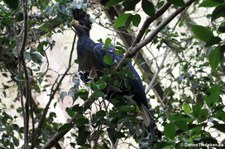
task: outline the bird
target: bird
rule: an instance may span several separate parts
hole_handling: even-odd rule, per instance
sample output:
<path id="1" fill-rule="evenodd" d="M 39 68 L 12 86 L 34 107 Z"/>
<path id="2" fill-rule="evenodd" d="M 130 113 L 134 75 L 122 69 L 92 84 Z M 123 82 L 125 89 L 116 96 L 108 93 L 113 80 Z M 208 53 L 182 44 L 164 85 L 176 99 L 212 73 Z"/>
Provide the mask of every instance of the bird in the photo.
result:
<path id="1" fill-rule="evenodd" d="M 104 69 L 108 69 L 110 66 L 104 62 L 104 56 L 109 55 L 112 59 L 113 62 L 117 63 L 121 60 L 123 56 L 115 53 L 116 49 L 112 46 L 107 46 L 103 43 L 97 43 L 93 41 L 90 37 L 90 32 L 92 24 L 90 20 L 90 15 L 85 12 L 84 10 L 80 9 L 73 9 L 73 19 L 71 25 L 75 30 L 78 36 L 77 47 L 78 72 L 79 71 L 83 72 L 81 76 L 81 80 L 85 83 L 89 81 L 88 74 L 89 76 L 90 72 L 97 71 L 97 75 L 102 75 Z M 133 66 L 129 63 L 125 65 L 130 72 L 132 76 L 125 77 L 127 83 L 131 89 L 133 94 L 131 98 L 135 101 L 141 112 L 144 122 L 152 136 L 156 136 L 160 137 L 160 133 L 156 126 L 153 114 L 149 109 L 148 101 L 147 99 L 142 81 L 139 75 Z M 124 86 L 120 91 L 116 91 L 119 93 L 123 92 Z"/>

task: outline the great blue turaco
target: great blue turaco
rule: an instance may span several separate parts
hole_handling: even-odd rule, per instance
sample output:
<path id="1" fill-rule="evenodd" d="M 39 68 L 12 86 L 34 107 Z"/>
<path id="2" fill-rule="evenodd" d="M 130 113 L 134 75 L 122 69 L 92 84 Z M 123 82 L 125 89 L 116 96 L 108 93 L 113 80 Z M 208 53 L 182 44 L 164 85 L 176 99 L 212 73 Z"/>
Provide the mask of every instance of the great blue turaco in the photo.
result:
<path id="1" fill-rule="evenodd" d="M 70 25 L 73 26 L 78 36 L 77 49 L 77 58 L 79 67 L 78 70 L 84 73 L 81 73 L 81 78 L 86 84 L 88 80 L 88 76 L 93 69 L 97 71 L 102 70 L 102 71 L 96 73 L 101 76 L 103 71 L 103 70 L 109 68 L 110 66 L 104 62 L 104 56 L 109 55 L 114 63 L 118 63 L 122 59 L 122 55 L 115 54 L 116 49 L 112 46 L 107 47 L 104 43 L 97 43 L 93 41 L 90 37 L 90 33 L 92 22 L 90 21 L 90 17 L 84 10 L 80 9 L 73 9 L 73 20 Z M 126 66 L 132 75 L 124 78 L 130 87 L 130 91 L 132 94 L 132 98 L 136 103 L 141 111 L 144 122 L 148 129 L 150 134 L 154 137 L 160 137 L 160 133 L 156 127 L 153 115 L 149 109 L 148 102 L 141 79 L 134 67 L 129 63 L 127 63 Z M 121 89 L 122 91 L 126 85 L 122 85 Z M 121 94 L 121 91 L 115 91 L 115 93 Z M 124 91 L 124 94 L 127 94 L 127 92 Z M 106 94 L 108 93 L 110 92 L 106 92 Z M 106 96 L 106 98 L 110 95 Z"/>

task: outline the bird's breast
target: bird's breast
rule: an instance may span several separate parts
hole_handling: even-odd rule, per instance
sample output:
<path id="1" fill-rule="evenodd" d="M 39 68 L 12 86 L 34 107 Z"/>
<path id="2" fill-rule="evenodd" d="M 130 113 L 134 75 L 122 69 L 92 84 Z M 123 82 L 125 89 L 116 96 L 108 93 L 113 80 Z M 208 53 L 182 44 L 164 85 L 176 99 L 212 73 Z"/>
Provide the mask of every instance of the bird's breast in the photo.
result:
<path id="1" fill-rule="evenodd" d="M 90 71 L 94 66 L 97 69 L 102 69 L 103 67 L 103 65 L 95 58 L 94 54 L 90 51 L 84 53 L 80 53 L 80 55 L 78 52 L 78 59 L 79 69 L 82 71 Z"/>

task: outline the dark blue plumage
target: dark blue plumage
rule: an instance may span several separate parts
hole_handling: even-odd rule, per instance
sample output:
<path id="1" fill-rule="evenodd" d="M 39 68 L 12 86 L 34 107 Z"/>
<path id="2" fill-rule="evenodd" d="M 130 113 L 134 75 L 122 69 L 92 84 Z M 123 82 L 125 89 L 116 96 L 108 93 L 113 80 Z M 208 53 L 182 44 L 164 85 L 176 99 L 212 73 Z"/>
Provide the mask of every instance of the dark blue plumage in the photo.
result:
<path id="1" fill-rule="evenodd" d="M 110 55 L 115 63 L 118 63 L 122 58 L 123 57 L 115 54 L 115 50 L 113 47 L 105 48 L 105 45 L 101 43 L 95 43 L 91 38 L 90 40 L 89 32 L 91 28 L 91 23 L 89 20 L 89 15 L 85 13 L 85 12 L 81 10 L 82 11 L 75 11 L 74 18 L 75 20 L 72 21 L 71 24 L 75 29 L 78 35 L 77 52 L 78 58 L 79 70 L 87 73 L 87 74 L 94 68 L 97 70 L 102 70 L 109 67 L 107 64 L 105 64 L 103 60 L 105 55 Z M 129 63 L 127 66 L 133 76 L 125 78 L 130 86 L 132 90 L 133 95 L 132 99 L 134 99 L 142 112 L 145 123 L 148 127 L 150 131 L 153 136 L 155 135 L 155 125 L 153 117 L 148 107 L 148 102 L 145 93 L 143 85 L 140 77 L 132 65 Z M 82 79 L 85 83 L 87 81 L 87 77 L 83 76 Z"/>

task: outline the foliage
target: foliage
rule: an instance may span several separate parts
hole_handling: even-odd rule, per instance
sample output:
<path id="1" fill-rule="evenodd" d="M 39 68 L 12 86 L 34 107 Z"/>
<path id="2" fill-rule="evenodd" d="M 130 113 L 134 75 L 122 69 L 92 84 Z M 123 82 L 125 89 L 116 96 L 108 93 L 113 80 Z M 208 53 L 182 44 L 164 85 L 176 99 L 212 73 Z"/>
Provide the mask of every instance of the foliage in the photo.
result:
<path id="1" fill-rule="evenodd" d="M 119 141 L 132 138 L 143 147 L 147 147 L 149 141 L 146 137 L 146 131 L 139 114 L 139 110 L 132 100 L 132 96 L 125 96 L 108 97 L 110 102 L 106 101 L 105 90 L 112 88 L 130 93 L 129 87 L 121 89 L 121 82 L 130 75 L 125 66 L 119 72 L 114 69 L 118 65 L 114 63 L 109 55 L 104 56 L 104 62 L 111 66 L 109 70 L 105 70 L 103 75 L 99 77 L 94 70 L 90 75 L 90 82 L 84 87 L 80 87 L 76 73 L 69 70 L 74 64 L 70 54 L 68 65 L 63 74 L 58 73 L 54 83 L 49 83 L 48 79 L 53 77 L 48 74 L 51 70 L 49 66 L 46 51 L 54 48 L 54 42 L 49 39 L 57 32 L 63 33 L 69 26 L 72 19 L 71 8 L 91 9 L 95 17 L 95 23 L 114 29 L 123 36 L 129 34 L 137 36 L 128 49 L 133 50 L 135 54 L 142 48 L 144 49 L 141 53 L 146 59 L 135 58 L 135 63 L 141 71 L 143 80 L 147 84 L 146 88 L 153 88 L 154 92 L 148 93 L 150 107 L 154 108 L 156 122 L 162 132 L 162 139 L 155 142 L 152 146 L 156 148 L 185 148 L 189 145 L 194 145 L 209 144 L 222 147 L 222 135 L 224 136 L 225 111 L 224 107 L 225 91 L 224 62 L 225 42 L 225 24 L 224 20 L 225 14 L 225 2 L 221 0 L 202 0 L 198 1 L 168 0 L 153 1 L 145 0 L 103 0 L 98 4 L 87 5 L 84 1 L 79 2 L 66 0 L 47 1 L 43 0 L 19 1 L 4 0 L 0 2 L 0 67 L 2 80 L 12 77 L 9 82 L 18 87 L 18 97 L 11 100 L 20 101 L 20 105 L 16 110 L 16 117 L 3 102 L 6 100 L 0 100 L 1 106 L 0 113 L 0 147 L 13 148 L 35 148 L 54 146 L 59 148 L 64 139 L 68 141 L 71 148 L 108 148 L 117 147 Z M 66 96 L 70 96 L 74 102 L 73 107 L 67 107 L 65 112 L 69 115 L 68 122 L 63 124 L 56 121 L 57 114 L 49 111 L 50 105 L 57 106 L 59 97 L 62 101 Z M 107 10 L 120 8 L 120 13 L 110 26 L 101 23 L 104 17 L 101 17 L 101 10 L 95 9 L 91 5 L 101 6 Z M 44 108 L 39 105 L 33 95 L 48 93 L 48 103 Z M 66 76 L 72 77 L 74 85 L 67 91 L 63 91 L 60 86 Z M 9 98 L 6 90 L 13 87 L 2 82 L 0 99 Z M 119 54 L 124 53 L 129 59 L 134 57 L 123 49 L 124 45 L 118 42 L 115 46 Z M 155 67 L 153 76 L 143 66 L 147 64 L 148 69 Z M 112 43 L 113 39 L 107 38 L 104 43 L 109 47 Z M 159 93 L 155 84 L 159 84 L 164 92 Z M 40 66 L 47 63 L 47 70 L 43 71 Z M 17 123 L 18 119 L 24 122 L 22 126 Z M 78 99 L 82 100 L 84 104 L 77 104 Z M 152 101 L 156 101 L 157 105 L 151 105 Z M 166 26 L 158 28 L 167 21 Z M 128 143 L 128 147 L 133 147 L 132 143 Z M 71 135 L 64 137 L 67 132 Z M 201 10 L 207 12 L 202 15 Z M 203 19 L 206 23 L 202 23 L 200 19 Z M 71 52 L 73 54 L 74 43 Z M 171 16 L 172 22 L 168 21 Z M 140 29 L 136 35 L 137 28 Z"/>

